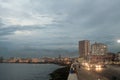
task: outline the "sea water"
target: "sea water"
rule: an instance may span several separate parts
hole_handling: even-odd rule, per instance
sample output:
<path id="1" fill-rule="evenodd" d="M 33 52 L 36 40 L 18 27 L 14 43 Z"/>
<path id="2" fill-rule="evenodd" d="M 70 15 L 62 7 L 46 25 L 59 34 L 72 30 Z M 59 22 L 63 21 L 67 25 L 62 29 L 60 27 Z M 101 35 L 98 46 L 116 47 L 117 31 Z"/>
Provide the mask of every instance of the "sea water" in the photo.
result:
<path id="1" fill-rule="evenodd" d="M 57 65 L 51 64 L 20 64 L 16 63 L 18 64 L 14 63 L 0 63 L 0 80 L 49 80 L 50 76 L 48 75 L 58 68 L 62 67 Z"/>

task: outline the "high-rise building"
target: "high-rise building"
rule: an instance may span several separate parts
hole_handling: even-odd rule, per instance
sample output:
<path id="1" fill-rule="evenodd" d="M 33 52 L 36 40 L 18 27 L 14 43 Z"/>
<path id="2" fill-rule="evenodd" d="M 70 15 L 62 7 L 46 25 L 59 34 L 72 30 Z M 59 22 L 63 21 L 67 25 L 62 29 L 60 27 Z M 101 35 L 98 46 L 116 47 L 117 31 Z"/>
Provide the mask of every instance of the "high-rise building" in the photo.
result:
<path id="1" fill-rule="evenodd" d="M 95 41 L 95 43 L 91 45 L 91 55 L 105 55 L 107 52 L 107 45 L 106 45 L 102 43 L 96 43 Z"/>
<path id="2" fill-rule="evenodd" d="M 86 59 L 90 53 L 90 41 L 88 40 L 82 40 L 84 41 L 79 41 L 79 51 L 80 57 L 82 57 Z"/>

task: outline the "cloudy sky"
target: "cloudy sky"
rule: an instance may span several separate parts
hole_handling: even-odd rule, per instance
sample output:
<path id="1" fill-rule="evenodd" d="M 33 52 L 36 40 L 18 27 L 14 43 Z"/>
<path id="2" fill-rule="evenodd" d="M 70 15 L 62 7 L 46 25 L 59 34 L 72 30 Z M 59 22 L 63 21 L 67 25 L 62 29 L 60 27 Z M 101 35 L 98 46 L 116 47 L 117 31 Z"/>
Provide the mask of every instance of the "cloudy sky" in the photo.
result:
<path id="1" fill-rule="evenodd" d="M 107 44 L 109 48 L 109 51 L 117 52 L 120 51 L 120 43 L 116 43 L 118 42 L 116 41 L 120 39 L 120 0 L 0 0 L 0 56 L 25 56 L 29 57 L 48 56 L 57 56 L 60 54 L 66 56 L 74 56 L 78 55 L 77 50 L 78 52 L 78 41 L 80 40 L 84 40 L 86 39 L 91 40 L 91 43 L 95 42 L 101 42 Z"/>

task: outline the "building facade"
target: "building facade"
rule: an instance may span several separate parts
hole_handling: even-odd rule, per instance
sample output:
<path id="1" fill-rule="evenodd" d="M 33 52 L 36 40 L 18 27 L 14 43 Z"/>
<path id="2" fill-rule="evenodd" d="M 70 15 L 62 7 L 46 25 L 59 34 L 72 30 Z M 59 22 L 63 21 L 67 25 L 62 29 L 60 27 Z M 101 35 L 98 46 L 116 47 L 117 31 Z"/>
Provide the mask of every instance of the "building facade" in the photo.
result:
<path id="1" fill-rule="evenodd" d="M 95 43 L 91 45 L 91 55 L 105 55 L 107 52 L 107 45 L 106 45 L 102 43 L 96 43 L 95 41 Z"/>
<path id="2" fill-rule="evenodd" d="M 107 53 L 107 45 L 106 45 L 102 43 L 96 43 L 95 41 L 95 43 L 91 45 L 91 60 L 90 58 L 91 62 L 96 63 L 101 63 L 105 62 L 105 60 Z"/>
<path id="3" fill-rule="evenodd" d="M 80 57 L 87 58 L 87 57 L 90 53 L 90 41 L 88 40 L 82 40 L 84 41 L 79 41 L 79 51 Z"/>

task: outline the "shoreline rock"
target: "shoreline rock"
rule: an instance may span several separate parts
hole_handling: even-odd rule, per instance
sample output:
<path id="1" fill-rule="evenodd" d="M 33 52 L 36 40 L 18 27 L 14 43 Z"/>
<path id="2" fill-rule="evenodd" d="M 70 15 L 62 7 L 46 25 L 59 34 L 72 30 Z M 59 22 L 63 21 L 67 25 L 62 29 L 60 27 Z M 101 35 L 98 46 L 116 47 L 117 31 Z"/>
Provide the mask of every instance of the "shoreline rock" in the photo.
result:
<path id="1" fill-rule="evenodd" d="M 51 73 L 48 75 L 50 75 L 50 79 L 48 80 L 67 80 L 69 74 L 70 66 L 67 66 L 57 69 Z"/>

